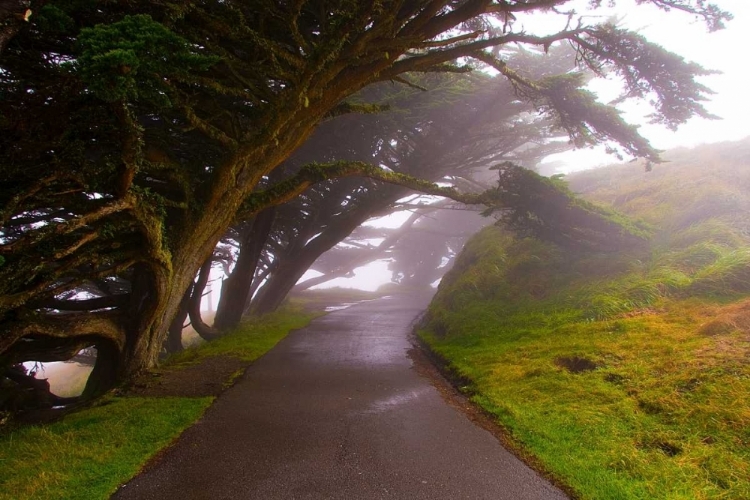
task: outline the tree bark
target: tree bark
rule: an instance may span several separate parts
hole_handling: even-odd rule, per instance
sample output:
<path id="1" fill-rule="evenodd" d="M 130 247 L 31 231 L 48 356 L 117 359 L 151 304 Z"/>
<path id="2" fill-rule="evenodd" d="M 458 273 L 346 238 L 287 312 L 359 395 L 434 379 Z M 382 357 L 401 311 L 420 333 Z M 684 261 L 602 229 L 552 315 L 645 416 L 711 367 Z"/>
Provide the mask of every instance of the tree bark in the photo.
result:
<path id="1" fill-rule="evenodd" d="M 120 369 L 121 351 L 114 343 L 103 340 L 94 345 L 97 351 L 97 355 L 93 370 L 90 374 L 82 394 L 82 399 L 91 399 L 99 396 L 105 393 L 114 387 L 118 381 L 118 377 Z"/>
<path id="2" fill-rule="evenodd" d="M 235 267 L 231 274 L 223 281 L 221 294 L 214 323 L 214 327 L 222 332 L 235 328 L 239 325 L 247 303 L 260 256 L 272 227 L 275 214 L 275 208 L 271 207 L 259 213 L 255 218 L 252 225 L 242 236 L 239 253 Z"/>
<path id="3" fill-rule="evenodd" d="M 132 284 L 132 300 L 127 312 L 129 318 L 128 325 L 126 346 L 119 361 L 117 382 L 127 382 L 134 379 L 148 369 L 157 365 L 160 351 L 169 326 L 177 311 L 185 290 L 194 274 L 183 273 L 180 280 L 166 268 L 156 265 L 143 264 L 135 266 Z"/>
<path id="4" fill-rule="evenodd" d="M 213 261 L 210 256 L 201 267 L 197 280 L 192 288 L 192 292 L 188 302 L 187 308 L 191 323 L 193 328 L 200 337 L 207 341 L 213 340 L 219 337 L 221 333 L 204 322 L 201 315 L 201 304 L 204 291 L 208 281 Z"/>
<path id="5" fill-rule="evenodd" d="M 185 327 L 185 322 L 188 317 L 188 305 L 192 292 L 192 286 L 189 286 L 188 290 L 184 293 L 178 312 L 170 326 L 166 342 L 165 343 L 165 348 L 168 353 L 175 353 L 183 350 L 182 339 L 182 333 Z"/>

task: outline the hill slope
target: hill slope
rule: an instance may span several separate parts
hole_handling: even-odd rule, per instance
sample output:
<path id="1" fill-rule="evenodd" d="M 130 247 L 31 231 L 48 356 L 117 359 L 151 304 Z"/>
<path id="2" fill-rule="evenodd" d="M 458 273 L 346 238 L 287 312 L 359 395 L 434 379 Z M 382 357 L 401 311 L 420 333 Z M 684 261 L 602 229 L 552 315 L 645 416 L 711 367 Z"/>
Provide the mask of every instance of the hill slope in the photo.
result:
<path id="1" fill-rule="evenodd" d="M 539 459 L 542 466 L 584 499 L 660 498 L 750 498 L 750 140 L 735 143 L 669 152 L 668 162 L 647 173 L 637 165 L 618 166 L 582 173 L 568 180 L 571 188 L 585 197 L 646 221 L 655 229 L 649 248 L 637 254 L 575 253 L 535 239 L 519 239 L 497 227 L 486 228 L 468 242 L 452 271 L 444 278 L 419 336 L 458 374 L 467 380 L 474 401 L 496 416 L 518 445 Z"/>

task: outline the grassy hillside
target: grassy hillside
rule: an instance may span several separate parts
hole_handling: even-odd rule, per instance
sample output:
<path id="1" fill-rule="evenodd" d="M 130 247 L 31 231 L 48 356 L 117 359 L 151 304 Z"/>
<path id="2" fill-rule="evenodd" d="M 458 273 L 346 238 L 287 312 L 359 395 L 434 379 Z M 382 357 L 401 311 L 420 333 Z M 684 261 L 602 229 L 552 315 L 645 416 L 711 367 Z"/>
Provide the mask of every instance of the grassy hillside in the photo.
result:
<path id="1" fill-rule="evenodd" d="M 717 498 L 750 499 L 750 140 L 742 142 L 673 152 L 651 172 L 632 164 L 588 172 L 569 179 L 571 188 L 587 198 L 639 218 L 654 226 L 654 236 L 648 249 L 636 254 L 578 254 L 532 239 L 518 239 L 496 227 L 486 228 L 470 241 L 432 303 L 421 338 L 465 380 L 475 402 L 494 414 L 519 446 L 537 458 L 541 465 L 583 499 Z"/>

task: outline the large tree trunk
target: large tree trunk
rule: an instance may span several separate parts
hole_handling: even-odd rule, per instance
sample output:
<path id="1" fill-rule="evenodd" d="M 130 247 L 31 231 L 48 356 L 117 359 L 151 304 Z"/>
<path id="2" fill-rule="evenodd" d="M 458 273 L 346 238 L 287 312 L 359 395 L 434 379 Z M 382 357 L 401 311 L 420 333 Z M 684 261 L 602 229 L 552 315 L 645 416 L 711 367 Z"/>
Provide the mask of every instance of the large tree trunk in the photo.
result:
<path id="1" fill-rule="evenodd" d="M 156 365 L 164 337 L 153 332 L 153 325 L 159 317 L 168 312 L 171 320 L 176 313 L 182 294 L 177 297 L 169 293 L 174 289 L 174 283 L 168 270 L 155 266 L 138 264 L 133 271 L 131 301 L 126 311 L 126 342 L 117 366 L 117 382 L 126 382 L 132 380 L 147 369 Z M 166 333 L 168 325 L 162 331 Z"/>
<path id="2" fill-rule="evenodd" d="M 214 323 L 214 327 L 222 331 L 226 331 L 238 326 L 244 312 L 250 293 L 259 258 L 272 227 L 275 214 L 275 208 L 271 207 L 259 213 L 256 217 L 251 227 L 247 229 L 240 242 L 240 249 L 236 265 L 231 274 L 223 282 L 220 300 L 218 305 Z"/>
<path id="3" fill-rule="evenodd" d="M 118 378 L 118 372 L 120 365 L 121 352 L 114 343 L 105 341 L 95 344 L 97 355 L 93 370 L 90 374 L 82 394 L 83 399 L 93 398 L 103 394 L 116 385 Z"/>
<path id="4" fill-rule="evenodd" d="M 299 279 L 307 270 L 317 257 L 309 252 L 307 256 L 302 256 L 298 259 L 289 259 L 294 261 L 285 263 L 269 280 L 260 290 L 257 297 L 252 303 L 250 313 L 253 315 L 260 315 L 272 312 L 278 308 Z"/>
<path id="5" fill-rule="evenodd" d="M 197 272 L 211 256 L 217 243 L 230 225 L 242 202 L 246 196 L 246 192 L 229 188 L 236 185 L 232 169 L 223 169 L 218 175 L 208 202 L 194 220 L 186 220 L 181 231 L 175 231 L 170 239 L 174 245 L 167 264 L 144 265 L 138 279 L 134 278 L 133 296 L 142 298 L 132 305 L 129 313 L 132 321 L 118 376 L 119 381 L 131 380 L 158 363 L 159 354 L 169 329 L 180 308 L 184 294 L 195 278 Z M 257 165 L 254 177 L 246 181 L 253 186 L 257 185 L 266 169 L 271 170 L 280 160 L 275 157 L 270 157 L 271 165 Z"/>

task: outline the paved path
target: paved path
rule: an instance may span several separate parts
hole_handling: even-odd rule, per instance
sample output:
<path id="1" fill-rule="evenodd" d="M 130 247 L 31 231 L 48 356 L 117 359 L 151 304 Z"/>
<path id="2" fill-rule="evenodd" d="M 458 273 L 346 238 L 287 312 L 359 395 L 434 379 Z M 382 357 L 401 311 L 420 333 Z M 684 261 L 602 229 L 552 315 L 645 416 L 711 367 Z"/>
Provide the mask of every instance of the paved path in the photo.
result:
<path id="1" fill-rule="evenodd" d="M 428 302 L 428 297 L 396 296 L 362 303 L 317 319 L 308 328 L 294 332 L 249 368 L 242 380 L 221 396 L 196 425 L 186 431 L 178 441 L 155 465 L 120 489 L 113 499 L 227 499 L 494 499 L 563 499 L 567 497 L 502 448 L 494 436 L 473 424 L 465 415 L 444 401 L 428 379 L 418 374 L 408 356 L 410 324 Z"/>

